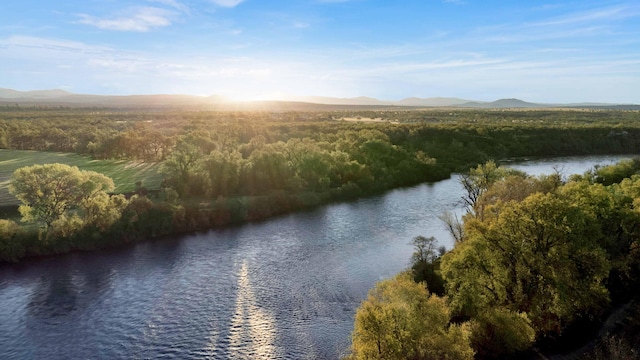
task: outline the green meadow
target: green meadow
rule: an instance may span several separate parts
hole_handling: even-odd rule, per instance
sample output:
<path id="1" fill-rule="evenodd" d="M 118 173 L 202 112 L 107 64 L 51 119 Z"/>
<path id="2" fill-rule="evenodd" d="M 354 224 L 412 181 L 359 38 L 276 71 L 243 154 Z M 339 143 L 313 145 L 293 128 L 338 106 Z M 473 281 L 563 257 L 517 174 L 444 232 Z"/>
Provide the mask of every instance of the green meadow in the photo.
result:
<path id="1" fill-rule="evenodd" d="M 136 182 L 141 181 L 143 186 L 151 189 L 159 187 L 162 179 L 159 169 L 159 163 L 151 162 L 140 162 L 124 160 L 95 160 L 85 156 L 71 153 L 43 152 L 39 151 L 0 149 L 0 206 L 15 205 L 19 201 L 9 193 L 8 188 L 12 173 L 19 168 L 38 164 L 59 163 L 76 166 L 82 170 L 88 170 L 101 173 L 113 179 L 116 186 L 115 192 L 121 193 L 135 190 Z"/>

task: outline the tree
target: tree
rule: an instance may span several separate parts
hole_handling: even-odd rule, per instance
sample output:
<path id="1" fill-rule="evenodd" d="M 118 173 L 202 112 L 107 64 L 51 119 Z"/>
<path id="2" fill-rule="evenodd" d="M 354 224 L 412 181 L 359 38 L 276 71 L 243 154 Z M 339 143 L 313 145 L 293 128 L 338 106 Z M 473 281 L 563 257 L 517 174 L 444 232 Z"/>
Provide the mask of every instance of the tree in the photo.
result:
<path id="1" fill-rule="evenodd" d="M 495 162 L 491 160 L 484 164 L 480 165 L 475 168 L 470 169 L 469 174 L 461 176 L 460 181 L 463 186 L 466 193 L 462 199 L 467 209 L 467 211 L 477 217 L 482 217 L 482 209 L 478 207 L 478 203 L 482 195 L 495 183 L 508 176 L 518 176 L 523 178 L 527 176 L 524 172 L 512 169 L 497 166 Z"/>
<path id="2" fill-rule="evenodd" d="M 91 171 L 83 171 L 76 167 L 57 163 L 51 164 L 29 166 L 18 169 L 13 173 L 9 189 L 22 203 L 19 209 L 24 221 L 30 221 L 43 224 L 47 231 L 53 223 L 61 219 L 84 215 L 83 211 L 97 198 L 104 198 L 107 192 L 113 191 L 115 187 L 111 179 L 101 174 Z"/>
<path id="3" fill-rule="evenodd" d="M 482 312 L 471 321 L 471 341 L 477 357 L 481 359 L 503 358 L 507 355 L 511 355 L 519 351 L 525 350 L 531 346 L 535 339 L 535 332 L 526 314 L 513 312 L 502 308 L 491 308 Z"/>
<path id="4" fill-rule="evenodd" d="M 352 336 L 352 359 L 473 359 L 473 351 L 470 345 L 468 326 L 451 324 L 449 310 L 444 299 L 430 294 L 423 285 L 414 282 L 409 274 L 405 273 L 379 283 L 369 292 L 369 296 L 356 311 L 354 330 Z"/>
<path id="5" fill-rule="evenodd" d="M 4 219 L 0 219 L 0 261 L 8 261 L 15 262 L 24 255 L 25 249 L 24 245 L 18 237 L 21 231 L 20 227 L 13 221 Z"/>
<path id="6" fill-rule="evenodd" d="M 586 211 L 570 201 L 553 194 L 535 193 L 520 201 L 499 202 L 485 209 L 484 221 L 468 218 L 465 222 L 466 239 L 442 258 L 442 272 L 446 281 L 452 307 L 459 315 L 475 317 L 483 308 L 501 306 L 513 311 L 527 313 L 535 330 L 541 334 L 552 335 L 560 333 L 568 324 L 580 317 L 598 316 L 608 301 L 608 292 L 603 283 L 610 269 L 606 255 L 598 243 L 600 236 L 596 220 Z"/>
<path id="7" fill-rule="evenodd" d="M 237 193 L 239 185 L 240 170 L 242 166 L 243 160 L 240 153 L 236 151 L 231 152 L 214 150 L 208 155 L 203 158 L 201 166 L 207 178 L 207 186 L 206 188 L 208 197 L 214 199 L 220 196 L 229 196 Z"/>
<path id="8" fill-rule="evenodd" d="M 198 139 L 195 138 L 190 134 L 179 139 L 175 147 L 162 165 L 161 170 L 166 176 L 166 182 L 169 186 L 174 188 L 182 197 L 192 192 L 196 192 L 202 189 L 191 189 L 191 181 L 195 176 L 195 172 L 198 166 L 199 161 L 203 156 L 203 151 L 196 143 Z"/>
<path id="9" fill-rule="evenodd" d="M 640 158 L 636 157 L 637 158 L 620 161 L 615 164 L 600 167 L 596 166 L 591 174 L 587 174 L 593 177 L 593 181 L 605 185 L 610 185 L 616 183 L 620 183 L 623 179 L 628 178 L 635 174 L 637 174 L 640 169 Z"/>
<path id="10" fill-rule="evenodd" d="M 456 214 L 449 211 L 445 211 L 444 213 L 438 216 L 438 217 L 443 223 L 456 244 L 464 240 L 464 229 L 463 224 L 460 220 Z"/>
<path id="11" fill-rule="evenodd" d="M 444 282 L 439 272 L 440 264 L 440 256 L 447 251 L 444 247 L 436 248 L 437 241 L 434 237 L 426 238 L 422 236 L 418 236 L 413 239 L 412 243 L 414 247 L 414 252 L 412 256 L 412 269 L 415 282 L 426 282 L 428 289 L 438 295 L 444 295 Z"/>

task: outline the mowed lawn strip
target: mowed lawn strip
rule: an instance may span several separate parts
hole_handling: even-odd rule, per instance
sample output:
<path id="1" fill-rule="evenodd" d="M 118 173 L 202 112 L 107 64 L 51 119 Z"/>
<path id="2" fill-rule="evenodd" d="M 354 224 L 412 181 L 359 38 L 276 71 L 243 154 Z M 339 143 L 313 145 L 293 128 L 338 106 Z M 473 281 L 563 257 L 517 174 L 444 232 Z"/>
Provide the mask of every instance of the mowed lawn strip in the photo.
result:
<path id="1" fill-rule="evenodd" d="M 115 192 L 120 193 L 132 191 L 136 189 L 136 182 L 141 181 L 144 187 L 151 189 L 159 188 L 162 178 L 159 172 L 159 163 L 134 162 L 125 160 L 98 160 L 72 153 L 43 152 L 39 151 L 0 149 L 0 206 L 14 205 L 19 203 L 17 199 L 9 193 L 8 186 L 12 173 L 19 168 L 39 164 L 60 163 L 78 167 L 82 170 L 88 170 L 97 172 L 112 178 L 116 186 Z"/>

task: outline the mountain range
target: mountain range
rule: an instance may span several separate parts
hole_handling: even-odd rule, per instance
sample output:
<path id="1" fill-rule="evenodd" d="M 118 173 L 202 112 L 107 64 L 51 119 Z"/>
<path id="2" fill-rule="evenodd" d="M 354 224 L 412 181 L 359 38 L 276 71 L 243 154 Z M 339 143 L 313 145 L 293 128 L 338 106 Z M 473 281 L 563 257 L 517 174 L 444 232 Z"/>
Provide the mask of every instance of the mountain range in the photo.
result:
<path id="1" fill-rule="evenodd" d="M 369 97 L 341 98 L 317 96 L 291 97 L 285 101 L 266 101 L 234 102 L 217 95 L 209 96 L 177 95 L 162 94 L 152 95 L 130 95 L 126 96 L 75 94 L 59 89 L 27 91 L 0 88 L 0 104 L 9 105 L 13 104 L 26 105 L 85 107 L 164 108 L 180 108 L 185 107 L 226 109 L 271 107 L 316 110 L 323 110 L 354 107 L 443 107 L 496 109 L 515 108 L 556 108 L 560 107 L 577 108 L 596 108 L 629 109 L 640 110 L 640 105 L 596 103 L 552 104 L 532 103 L 517 99 L 501 99 L 491 102 L 486 102 L 470 100 L 453 97 L 437 97 L 425 98 L 411 97 L 396 101 L 381 100 Z"/>

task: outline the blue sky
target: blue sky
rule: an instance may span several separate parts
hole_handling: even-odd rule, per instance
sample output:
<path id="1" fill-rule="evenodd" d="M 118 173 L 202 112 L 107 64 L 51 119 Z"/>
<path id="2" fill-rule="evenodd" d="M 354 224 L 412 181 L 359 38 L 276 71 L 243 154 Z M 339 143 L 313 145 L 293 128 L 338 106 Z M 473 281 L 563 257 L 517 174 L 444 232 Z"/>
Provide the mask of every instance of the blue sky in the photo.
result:
<path id="1" fill-rule="evenodd" d="M 351 0 L 67 0 L 7 0 L 0 3 L 0 87 L 27 90 L 60 88 L 75 93 L 112 94 L 120 95 L 170 93 L 205 95 L 219 94 L 238 99 L 258 99 L 313 95 L 344 97 L 369 96 L 387 100 L 398 100 L 410 96 L 425 97 L 448 96 L 487 101 L 510 96 L 537 102 L 597 102 L 640 103 L 640 1 L 557 1 L 429 0 L 407 1 Z"/>

